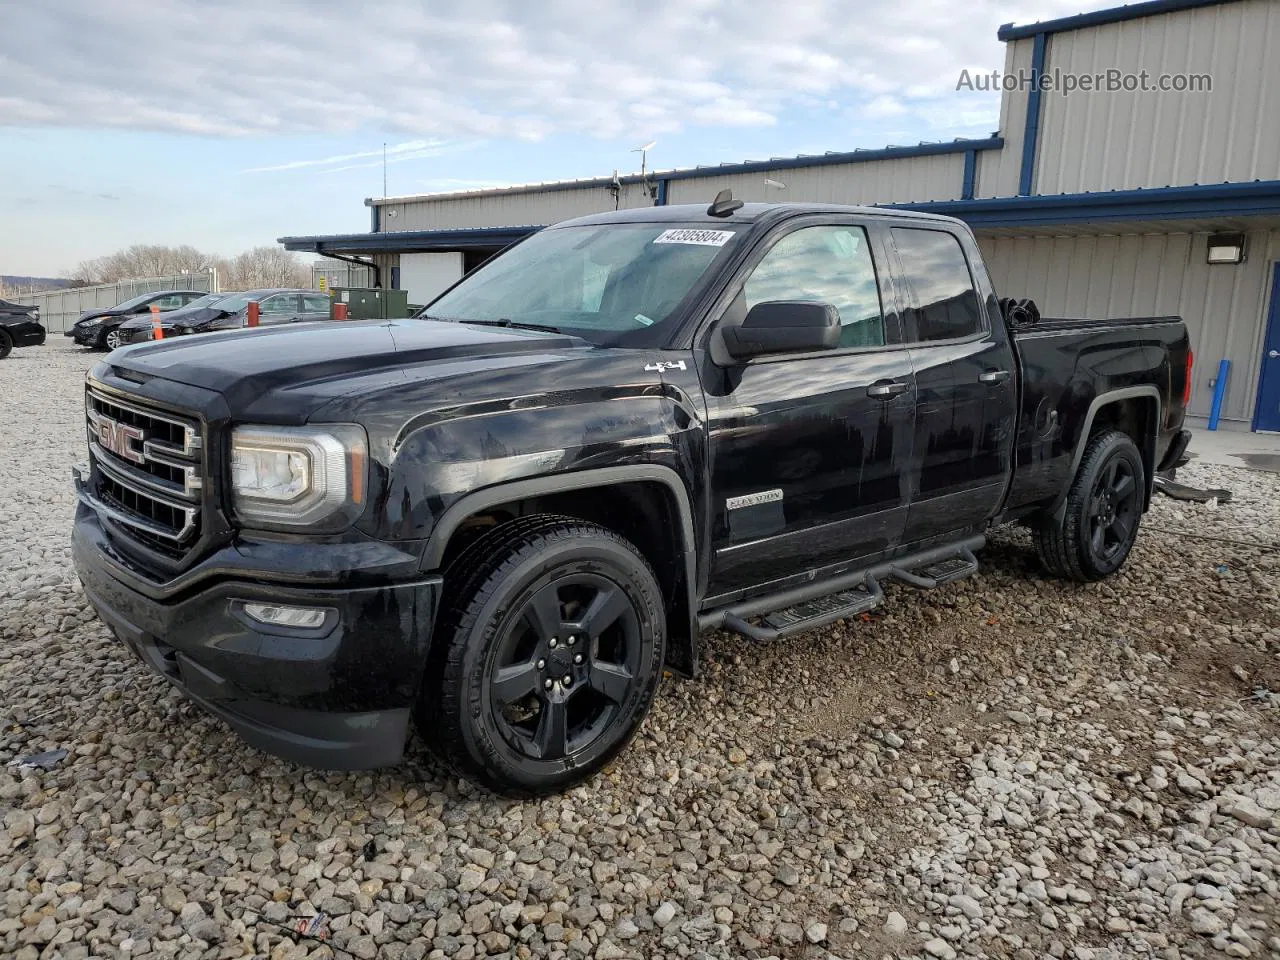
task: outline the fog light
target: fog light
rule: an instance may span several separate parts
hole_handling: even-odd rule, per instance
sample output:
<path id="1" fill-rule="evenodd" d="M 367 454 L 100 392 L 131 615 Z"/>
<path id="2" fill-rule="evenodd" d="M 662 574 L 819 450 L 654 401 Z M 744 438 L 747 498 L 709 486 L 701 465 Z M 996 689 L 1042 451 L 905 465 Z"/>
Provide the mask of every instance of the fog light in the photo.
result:
<path id="1" fill-rule="evenodd" d="M 326 608 L 314 608 L 247 602 L 243 606 L 244 612 L 250 617 L 262 623 L 274 626 L 304 629 L 320 628 L 324 623 L 328 612 Z"/>

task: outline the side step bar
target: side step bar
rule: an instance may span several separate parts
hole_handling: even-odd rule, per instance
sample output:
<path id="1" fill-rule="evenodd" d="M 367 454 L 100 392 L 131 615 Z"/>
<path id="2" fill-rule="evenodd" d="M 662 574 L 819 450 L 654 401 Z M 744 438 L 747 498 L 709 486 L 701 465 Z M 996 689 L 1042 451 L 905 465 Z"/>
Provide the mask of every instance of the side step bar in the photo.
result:
<path id="1" fill-rule="evenodd" d="M 883 562 L 872 567 L 813 582 L 768 596 L 753 599 L 701 614 L 698 622 L 701 630 L 724 627 L 753 640 L 774 641 L 824 626 L 841 619 L 856 616 L 877 606 L 884 600 L 880 580 L 895 579 L 921 589 L 931 589 L 972 575 L 979 567 L 973 552 L 985 545 L 985 536 L 975 537 Z M 761 618 L 761 624 L 749 623 L 751 617 Z"/>
<path id="2" fill-rule="evenodd" d="M 757 626 L 730 612 L 724 616 L 723 626 L 751 639 L 763 641 L 772 641 L 830 624 L 838 620 L 856 616 L 877 606 L 883 601 L 883 592 L 876 580 L 868 576 L 863 585 L 802 602 L 761 616 L 764 625 Z"/>

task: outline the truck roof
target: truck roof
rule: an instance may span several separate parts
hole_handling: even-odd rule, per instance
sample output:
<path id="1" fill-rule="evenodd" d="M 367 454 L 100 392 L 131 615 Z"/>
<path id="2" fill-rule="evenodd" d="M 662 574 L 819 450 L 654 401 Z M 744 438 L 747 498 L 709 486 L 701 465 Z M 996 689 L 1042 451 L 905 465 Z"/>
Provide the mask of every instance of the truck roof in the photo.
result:
<path id="1" fill-rule="evenodd" d="M 711 226 L 717 223 L 756 223 L 815 213 L 835 213 L 917 221 L 943 222 L 953 224 L 962 222 L 953 218 L 935 214 L 868 206 L 815 203 L 772 203 L 748 202 L 728 216 L 714 217 L 707 213 L 710 201 L 706 204 L 686 204 L 643 207 L 594 214 L 559 222 L 555 226 L 636 222 L 704 222 Z"/>

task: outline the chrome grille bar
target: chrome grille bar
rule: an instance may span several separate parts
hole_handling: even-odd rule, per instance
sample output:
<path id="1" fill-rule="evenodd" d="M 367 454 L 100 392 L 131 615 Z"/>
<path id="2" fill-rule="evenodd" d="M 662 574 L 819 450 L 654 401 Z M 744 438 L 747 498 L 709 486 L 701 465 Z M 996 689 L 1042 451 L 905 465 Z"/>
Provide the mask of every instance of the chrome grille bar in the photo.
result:
<path id="1" fill-rule="evenodd" d="M 193 547 L 200 531 L 203 443 L 198 420 L 154 409 L 145 403 L 122 398 L 99 388 L 91 380 L 86 389 L 86 413 L 89 455 L 97 470 L 92 483 L 84 492 L 85 502 L 117 527 L 117 535 L 148 549 L 178 558 Z"/>

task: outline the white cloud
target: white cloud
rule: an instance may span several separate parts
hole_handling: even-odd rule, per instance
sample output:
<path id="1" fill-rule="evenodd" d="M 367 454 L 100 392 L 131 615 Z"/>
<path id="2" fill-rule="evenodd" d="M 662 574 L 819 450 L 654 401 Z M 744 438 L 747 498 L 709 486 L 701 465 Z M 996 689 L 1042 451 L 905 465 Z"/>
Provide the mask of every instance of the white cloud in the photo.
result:
<path id="1" fill-rule="evenodd" d="M 388 129 L 406 136 L 397 157 L 487 138 L 536 139 L 556 134 L 635 138 L 689 126 L 771 126 L 791 107 L 832 102 L 851 114 L 921 116 L 956 98 L 954 81 L 963 66 L 1003 63 L 994 31 L 1000 22 L 1074 13 L 1081 0 L 797 0 L 652 0 L 644 5 L 583 0 L 475 0 L 454 4 L 388 0 L 366 7 L 328 0 L 211 0 L 197 4 L 126 0 L 45 0 L 7 8 L 1 62 L 0 124 L 143 129 L 216 136 Z M 255 173 L 381 164 L 372 151 L 254 168 Z M 991 111 L 966 102 L 954 114 Z"/>
<path id="2" fill-rule="evenodd" d="M 391 162 L 396 159 L 438 155 L 446 145 L 446 141 L 430 140 L 415 140 L 388 146 L 384 149 L 372 150 L 320 158 L 299 160 L 268 166 L 249 168 L 243 172 L 253 173 L 285 171 L 308 167 L 329 167 L 342 163 L 376 157 L 375 165 L 379 165 L 384 155 Z M 357 164 L 354 166 L 364 166 L 368 164 Z M 350 167 L 343 167 L 339 169 L 350 169 Z"/>

